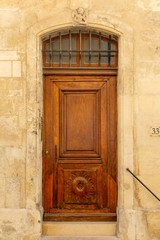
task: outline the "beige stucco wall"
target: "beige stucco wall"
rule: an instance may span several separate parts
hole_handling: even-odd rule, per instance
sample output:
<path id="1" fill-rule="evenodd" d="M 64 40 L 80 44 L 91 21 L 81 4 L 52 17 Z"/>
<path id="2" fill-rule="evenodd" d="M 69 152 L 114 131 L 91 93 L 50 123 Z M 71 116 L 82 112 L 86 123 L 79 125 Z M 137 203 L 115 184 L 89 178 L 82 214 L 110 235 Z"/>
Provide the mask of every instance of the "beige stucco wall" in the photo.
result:
<path id="1" fill-rule="evenodd" d="M 0 0 L 0 102 L 1 106 L 0 113 L 0 240 L 38 240 L 41 233 L 41 215 L 42 211 L 41 200 L 41 171 L 42 161 L 41 157 L 40 118 L 42 114 L 42 82 L 41 59 L 41 37 L 51 31 L 61 28 L 73 26 L 72 10 L 81 7 L 88 9 L 88 27 L 93 27 L 107 31 L 114 32 L 119 38 L 119 65 L 118 88 L 118 160 L 119 171 L 118 216 L 118 225 L 117 234 L 123 240 L 160 240 L 160 204 L 142 186 L 135 182 L 126 170 L 128 166 L 148 186 L 160 197 L 160 137 L 150 136 L 150 126 L 160 126 L 160 41 L 160 4 L 158 0 L 84 0 Z"/>

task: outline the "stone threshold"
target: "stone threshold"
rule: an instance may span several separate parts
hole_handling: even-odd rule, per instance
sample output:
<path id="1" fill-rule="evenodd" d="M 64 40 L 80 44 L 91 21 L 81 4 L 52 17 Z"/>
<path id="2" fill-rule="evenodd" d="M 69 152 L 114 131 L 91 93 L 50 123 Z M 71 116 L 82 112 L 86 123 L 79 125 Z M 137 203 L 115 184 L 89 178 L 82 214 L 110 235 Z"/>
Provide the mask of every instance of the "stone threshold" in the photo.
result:
<path id="1" fill-rule="evenodd" d="M 61 239 L 63 235 L 64 237 L 73 236 L 77 237 L 76 236 L 80 238 L 80 236 L 83 236 L 83 238 L 89 236 L 89 237 L 94 236 L 105 236 L 103 237 L 112 236 L 116 236 L 116 232 L 117 222 L 43 222 L 42 227 L 42 235 L 45 236 L 61 237 Z"/>
<path id="2" fill-rule="evenodd" d="M 43 236 L 38 240 L 119 240 L 121 239 L 115 236 Z"/>

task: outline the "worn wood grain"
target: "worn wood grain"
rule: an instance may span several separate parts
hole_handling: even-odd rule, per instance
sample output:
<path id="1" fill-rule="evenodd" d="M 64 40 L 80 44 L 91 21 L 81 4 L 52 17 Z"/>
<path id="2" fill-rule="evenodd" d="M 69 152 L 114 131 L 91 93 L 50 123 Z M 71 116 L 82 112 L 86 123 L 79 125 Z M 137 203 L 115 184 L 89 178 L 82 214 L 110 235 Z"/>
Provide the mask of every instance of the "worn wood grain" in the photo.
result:
<path id="1" fill-rule="evenodd" d="M 112 76 L 97 76 L 93 77 L 85 76 L 48 76 L 44 78 L 44 128 L 43 151 L 43 192 L 45 220 L 66 220 L 106 221 L 114 221 L 116 217 L 117 193 L 117 122 L 116 77 Z"/>

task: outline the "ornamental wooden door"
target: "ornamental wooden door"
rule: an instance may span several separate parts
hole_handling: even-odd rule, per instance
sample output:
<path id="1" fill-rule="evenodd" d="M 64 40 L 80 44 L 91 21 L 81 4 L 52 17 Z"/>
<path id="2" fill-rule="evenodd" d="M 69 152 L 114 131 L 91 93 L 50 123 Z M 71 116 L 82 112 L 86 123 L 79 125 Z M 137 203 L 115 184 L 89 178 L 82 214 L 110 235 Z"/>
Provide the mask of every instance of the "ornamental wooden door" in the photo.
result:
<path id="1" fill-rule="evenodd" d="M 116 220 L 117 184 L 117 111 L 116 76 L 48 76 L 44 78 L 44 123 L 43 146 L 43 192 L 44 220 L 67 220 L 112 221 Z"/>

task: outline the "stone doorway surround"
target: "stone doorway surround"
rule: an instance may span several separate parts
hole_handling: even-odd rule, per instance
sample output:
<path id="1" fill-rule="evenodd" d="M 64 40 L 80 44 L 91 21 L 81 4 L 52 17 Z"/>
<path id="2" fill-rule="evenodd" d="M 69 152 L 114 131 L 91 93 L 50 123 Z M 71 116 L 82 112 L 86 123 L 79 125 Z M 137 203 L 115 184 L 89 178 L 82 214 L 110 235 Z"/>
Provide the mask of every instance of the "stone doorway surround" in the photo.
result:
<path id="1" fill-rule="evenodd" d="M 88 14 L 88 20 L 85 27 L 94 28 L 101 31 L 111 32 L 119 37 L 118 91 L 118 170 L 118 208 L 117 206 L 118 221 L 117 236 L 122 237 L 126 234 L 132 237 L 129 239 L 134 239 L 133 215 L 133 180 L 126 171 L 127 167 L 133 170 L 133 124 L 134 120 L 133 115 L 134 110 L 133 99 L 134 86 L 133 81 L 133 29 L 125 23 L 111 17 L 107 17 L 100 12 L 99 15 L 95 15 L 93 11 Z M 72 18 L 72 13 L 70 9 L 66 9 L 62 14 L 66 17 L 61 17 L 61 12 L 55 12 L 55 14 L 47 19 L 38 22 L 30 27 L 27 32 L 27 84 L 26 88 L 27 96 L 27 146 L 26 169 L 26 210 L 31 211 L 32 210 L 36 212 L 35 217 L 35 221 L 40 223 L 39 232 L 43 224 L 39 220 L 40 215 L 42 220 L 43 213 L 42 202 L 42 153 L 41 130 L 41 118 L 43 111 L 43 89 L 42 66 L 42 56 L 41 52 L 42 42 L 41 40 L 44 35 L 59 29 L 70 28 L 73 26 L 74 22 Z M 127 219 L 128 227 L 124 226 L 126 230 L 123 229 L 124 222 L 121 221 Z"/>

